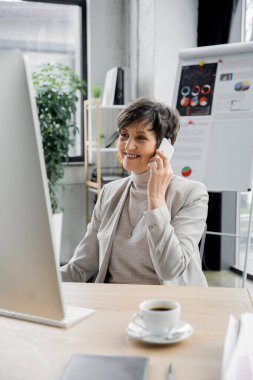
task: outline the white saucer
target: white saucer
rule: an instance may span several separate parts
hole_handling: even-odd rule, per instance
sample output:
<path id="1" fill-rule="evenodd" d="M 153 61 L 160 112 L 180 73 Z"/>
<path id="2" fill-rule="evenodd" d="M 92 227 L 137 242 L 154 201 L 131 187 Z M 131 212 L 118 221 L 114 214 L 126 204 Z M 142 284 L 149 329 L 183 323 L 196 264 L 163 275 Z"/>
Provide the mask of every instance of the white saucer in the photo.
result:
<path id="1" fill-rule="evenodd" d="M 171 344 L 180 342 L 190 337 L 193 333 L 193 327 L 188 323 L 180 320 L 174 328 L 170 332 L 167 337 L 161 337 L 150 334 L 145 328 L 146 327 L 137 326 L 133 321 L 128 325 L 127 330 L 128 337 L 131 339 L 154 344 Z"/>

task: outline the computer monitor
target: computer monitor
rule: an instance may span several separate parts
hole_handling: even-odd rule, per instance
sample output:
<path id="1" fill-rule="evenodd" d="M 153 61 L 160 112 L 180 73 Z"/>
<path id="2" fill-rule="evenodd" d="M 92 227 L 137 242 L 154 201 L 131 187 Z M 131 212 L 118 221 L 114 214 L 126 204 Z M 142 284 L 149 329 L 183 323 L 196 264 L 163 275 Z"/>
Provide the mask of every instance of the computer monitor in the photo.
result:
<path id="1" fill-rule="evenodd" d="M 14 51 L 2 52 L 0 54 L 0 150 L 1 154 L 0 167 L 0 176 L 1 180 L 0 191 L 1 206 L 0 217 L 0 310 L 0 314 L 19 318 L 35 320 L 56 325 L 65 325 L 64 319 L 66 318 L 62 300 L 61 287 L 61 280 L 54 251 L 54 241 L 51 231 L 51 209 L 43 151 L 35 98 L 31 78 L 24 58 L 21 52 Z M 85 316 L 90 313 L 83 308 Z"/>

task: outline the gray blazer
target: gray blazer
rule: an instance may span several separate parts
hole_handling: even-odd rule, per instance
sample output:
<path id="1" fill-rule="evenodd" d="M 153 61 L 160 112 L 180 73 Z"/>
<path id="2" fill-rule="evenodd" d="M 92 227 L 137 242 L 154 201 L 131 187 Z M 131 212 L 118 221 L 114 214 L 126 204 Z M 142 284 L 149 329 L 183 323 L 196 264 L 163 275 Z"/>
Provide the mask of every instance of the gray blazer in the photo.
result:
<path id="1" fill-rule="evenodd" d="M 143 212 L 147 227 L 147 238 L 151 257 L 155 271 L 161 284 L 208 286 L 202 271 L 198 245 L 204 229 L 207 215 L 208 196 L 206 188 L 203 184 L 176 176 L 173 176 L 166 193 L 166 205 L 151 211 Z M 103 187 L 100 196 L 94 209 L 91 222 L 87 227 L 86 235 L 77 247 L 71 260 L 61 268 L 62 277 L 63 281 L 72 281 L 85 282 L 96 276 L 96 282 L 104 282 L 108 268 L 112 244 L 117 226 L 131 183 L 131 177 L 121 179 L 111 182 Z"/>

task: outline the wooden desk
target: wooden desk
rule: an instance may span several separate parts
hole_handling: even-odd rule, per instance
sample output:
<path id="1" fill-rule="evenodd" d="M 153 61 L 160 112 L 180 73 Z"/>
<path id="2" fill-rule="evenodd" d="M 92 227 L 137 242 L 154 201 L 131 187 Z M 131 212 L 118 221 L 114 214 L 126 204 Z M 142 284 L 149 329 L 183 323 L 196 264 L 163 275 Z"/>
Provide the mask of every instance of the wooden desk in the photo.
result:
<path id="1" fill-rule="evenodd" d="M 0 379 L 17 380 L 59 380 L 66 364 L 72 355 L 78 353 L 109 355 L 131 355 L 148 356 L 150 360 L 148 376 L 148 380 L 165 380 L 169 363 L 173 362 L 176 369 L 177 380 L 214 380 L 220 378 L 224 337 L 226 332 L 229 314 L 233 314 L 237 318 L 246 311 L 253 312 L 253 305 L 248 289 L 215 288 L 170 287 L 164 286 L 91 284 L 70 284 L 64 284 L 64 298 L 68 304 L 95 309 L 95 313 L 71 328 L 67 329 L 54 328 L 43 325 L 1 317 L 0 322 Z M 191 323 L 194 328 L 194 333 L 192 337 L 178 344 L 165 346 L 153 346 L 129 340 L 125 332 L 132 315 L 137 309 L 140 302 L 145 299 L 158 298 L 174 299 L 182 305 L 182 319 Z"/>

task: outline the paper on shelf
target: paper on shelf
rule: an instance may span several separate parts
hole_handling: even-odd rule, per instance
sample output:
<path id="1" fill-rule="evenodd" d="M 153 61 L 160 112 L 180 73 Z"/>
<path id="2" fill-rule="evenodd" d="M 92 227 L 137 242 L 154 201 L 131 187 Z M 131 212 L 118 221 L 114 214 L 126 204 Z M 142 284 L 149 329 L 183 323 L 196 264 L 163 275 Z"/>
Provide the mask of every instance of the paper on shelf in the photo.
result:
<path id="1" fill-rule="evenodd" d="M 102 106 L 109 106 L 113 105 L 114 101 L 115 92 L 116 86 L 118 67 L 113 67 L 113 68 L 107 71 L 106 76 L 105 82 L 103 95 L 102 102 Z"/>

